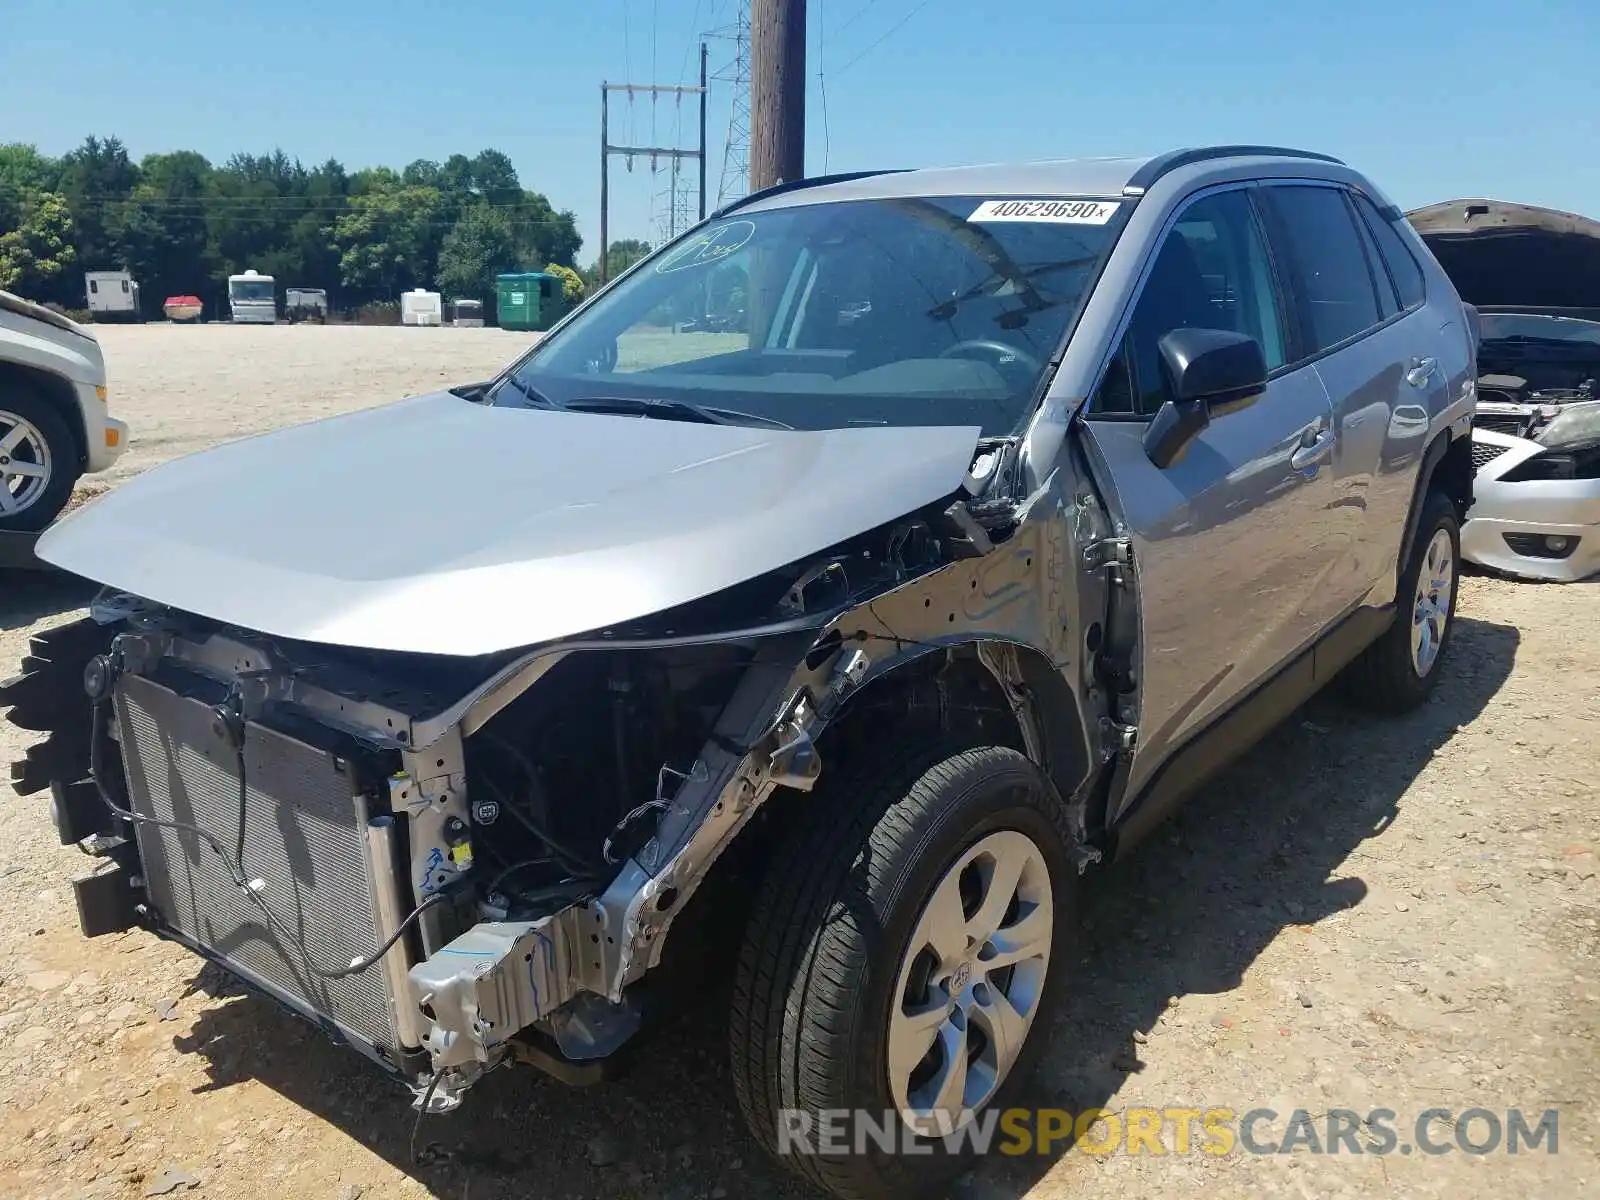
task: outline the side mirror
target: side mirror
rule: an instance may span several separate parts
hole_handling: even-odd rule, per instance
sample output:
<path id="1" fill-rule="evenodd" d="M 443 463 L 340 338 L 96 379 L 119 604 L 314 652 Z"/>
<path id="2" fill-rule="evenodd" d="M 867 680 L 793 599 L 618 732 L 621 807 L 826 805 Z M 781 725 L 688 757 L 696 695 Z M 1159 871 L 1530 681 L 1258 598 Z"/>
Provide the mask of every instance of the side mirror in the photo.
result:
<path id="1" fill-rule="evenodd" d="M 1267 370 L 1262 349 L 1255 339 L 1229 330 L 1180 328 L 1163 335 L 1158 346 L 1172 398 L 1163 404 L 1147 428 L 1142 443 L 1151 462 L 1162 470 L 1174 463 L 1212 419 L 1249 406 L 1266 390 Z"/>

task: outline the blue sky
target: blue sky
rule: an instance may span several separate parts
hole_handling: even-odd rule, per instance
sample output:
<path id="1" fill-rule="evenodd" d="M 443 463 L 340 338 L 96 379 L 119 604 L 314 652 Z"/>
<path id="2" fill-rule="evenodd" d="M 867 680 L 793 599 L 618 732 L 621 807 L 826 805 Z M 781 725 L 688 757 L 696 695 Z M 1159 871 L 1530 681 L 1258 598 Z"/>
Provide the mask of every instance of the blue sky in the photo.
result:
<path id="1" fill-rule="evenodd" d="M 968 0 L 810 0 L 808 171 L 1142 152 L 1213 141 L 1273 142 L 1331 151 L 1366 171 L 1404 207 L 1483 194 L 1600 215 L 1600 6 L 1580 0 L 1350 0 L 1322 5 L 1298 0 L 1021 0 L 987 5 Z M 599 82 L 691 81 L 696 33 L 731 21 L 738 0 L 241 0 L 231 5 L 163 0 L 98 0 L 77 6 L 0 0 L 0 139 L 28 141 L 58 155 L 90 133 L 121 136 L 134 154 L 193 147 L 219 162 L 234 151 L 282 149 L 311 163 L 335 156 L 351 168 L 499 147 L 512 157 L 524 182 L 578 215 L 590 259 L 598 232 Z M 612 236 L 652 236 L 652 197 L 668 185 L 641 160 L 629 175 L 618 160 L 614 174 Z M 613 100 L 613 139 L 694 137 L 693 106 Z M 710 108 L 713 197 L 727 124 L 727 85 Z M 713 68 L 729 56 L 728 43 L 713 43 Z"/>

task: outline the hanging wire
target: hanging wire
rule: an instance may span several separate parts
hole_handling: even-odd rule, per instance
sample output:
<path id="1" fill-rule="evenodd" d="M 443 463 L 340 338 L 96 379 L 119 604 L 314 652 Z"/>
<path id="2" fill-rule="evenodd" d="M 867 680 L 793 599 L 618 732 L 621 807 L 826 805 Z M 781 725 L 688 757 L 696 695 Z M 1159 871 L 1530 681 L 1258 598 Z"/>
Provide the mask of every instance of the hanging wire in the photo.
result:
<path id="1" fill-rule="evenodd" d="M 894 34 L 931 3 L 931 0 L 921 0 L 916 5 L 875 40 L 837 70 L 835 74 L 841 74 L 854 66 Z"/>
<path id="2" fill-rule="evenodd" d="M 825 29 L 823 0 L 817 0 L 818 17 L 817 72 L 822 112 L 824 149 L 823 173 L 827 174 L 831 148 L 831 137 L 828 113 L 828 105 L 824 61 Z"/>

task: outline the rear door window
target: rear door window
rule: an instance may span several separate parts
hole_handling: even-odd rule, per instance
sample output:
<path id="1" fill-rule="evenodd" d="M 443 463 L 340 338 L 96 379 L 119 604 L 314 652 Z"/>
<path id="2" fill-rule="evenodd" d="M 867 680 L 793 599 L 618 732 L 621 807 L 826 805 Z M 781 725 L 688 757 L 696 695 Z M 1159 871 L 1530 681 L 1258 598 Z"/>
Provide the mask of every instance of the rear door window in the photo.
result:
<path id="1" fill-rule="evenodd" d="M 1365 196 L 1357 195 L 1353 197 L 1357 208 L 1376 241 L 1382 260 L 1394 283 L 1402 309 L 1409 310 L 1422 304 L 1426 298 L 1423 272 L 1401 234 L 1385 219 L 1371 200 Z"/>
<path id="2" fill-rule="evenodd" d="M 1355 223 L 1367 256 L 1369 267 L 1377 292 L 1381 315 L 1386 320 L 1400 312 L 1403 306 L 1399 304 L 1393 282 L 1371 232 L 1358 216 Z"/>
<path id="3" fill-rule="evenodd" d="M 1319 353 L 1353 338 L 1380 323 L 1382 316 L 1366 252 L 1341 189 L 1323 186 L 1276 185 L 1263 189 L 1275 218 L 1280 262 L 1287 262 L 1292 292 L 1306 344 L 1300 348 L 1306 356 Z"/>

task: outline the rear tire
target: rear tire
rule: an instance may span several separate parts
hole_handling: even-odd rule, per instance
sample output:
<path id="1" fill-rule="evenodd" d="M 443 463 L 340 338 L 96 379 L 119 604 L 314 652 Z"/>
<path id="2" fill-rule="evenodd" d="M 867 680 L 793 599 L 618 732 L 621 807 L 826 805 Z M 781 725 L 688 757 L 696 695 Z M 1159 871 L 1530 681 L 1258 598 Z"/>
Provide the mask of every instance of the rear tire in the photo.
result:
<path id="1" fill-rule="evenodd" d="M 804 816 L 759 889 L 736 970 L 729 1039 L 735 1092 L 753 1135 L 784 1164 L 843 1200 L 925 1196 L 971 1165 L 972 1155 L 936 1138 L 921 1137 L 906 1112 L 924 1111 L 956 1061 L 964 1066 L 949 1092 L 975 1113 L 1004 1107 L 1031 1067 L 1046 1036 L 1071 954 L 1077 875 L 1064 808 L 1052 785 L 1033 763 L 1013 749 L 991 746 L 964 750 L 946 741 L 899 747 L 847 769 L 805 801 Z M 796 1153 L 784 1125 L 786 1113 L 811 1122 L 810 1146 L 818 1151 L 822 1112 L 842 1109 L 860 1112 L 897 1139 L 929 1150 L 899 1155 L 864 1141 L 865 1154 Z M 920 1058 L 912 1024 L 927 1016 L 930 1046 Z M 947 962 L 934 947 L 954 942 L 966 948 Z M 858 1128 L 841 1128 L 843 1145 L 855 1149 Z M 995 932 L 972 935 L 998 910 Z M 1016 965 L 987 967 L 1001 953 Z M 952 880 L 960 904 L 949 917 Z"/>
<path id="2" fill-rule="evenodd" d="M 0 497 L 0 532 L 37 532 L 49 524 L 65 507 L 81 470 L 77 441 L 57 408 L 33 391 L 14 386 L 0 395 L 0 487 L 6 494 Z"/>
<path id="3" fill-rule="evenodd" d="M 1395 619 L 1390 628 L 1346 668 L 1340 680 L 1342 693 L 1354 703 L 1375 711 L 1396 714 L 1412 710 L 1425 702 L 1436 686 L 1453 633 L 1460 564 L 1459 521 L 1454 503 L 1440 492 L 1430 492 L 1425 499 L 1410 557 L 1398 580 Z"/>

